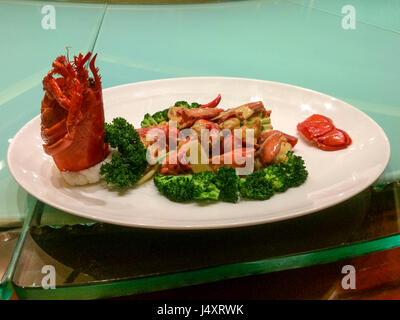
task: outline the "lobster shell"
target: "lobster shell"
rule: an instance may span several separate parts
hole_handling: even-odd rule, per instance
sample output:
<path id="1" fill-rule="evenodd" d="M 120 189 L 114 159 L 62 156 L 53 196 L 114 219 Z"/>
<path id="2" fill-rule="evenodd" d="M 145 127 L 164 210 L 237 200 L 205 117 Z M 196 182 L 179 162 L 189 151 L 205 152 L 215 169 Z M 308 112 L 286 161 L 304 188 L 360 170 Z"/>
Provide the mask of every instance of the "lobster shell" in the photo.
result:
<path id="1" fill-rule="evenodd" d="M 53 69 L 43 78 L 43 88 L 45 93 L 41 106 L 41 135 L 44 142 L 43 147 L 45 152 L 52 156 L 58 169 L 62 171 L 79 171 L 91 167 L 104 160 L 109 151 L 108 145 L 104 140 L 104 113 L 101 82 L 98 70 L 94 65 L 97 54 L 91 60 L 89 66 L 94 78 L 89 78 L 89 73 L 84 65 L 90 60 L 91 52 L 85 55 L 74 56 L 74 62 L 69 61 L 65 56 L 60 56 L 52 63 Z M 54 75 L 61 75 L 56 79 Z"/>

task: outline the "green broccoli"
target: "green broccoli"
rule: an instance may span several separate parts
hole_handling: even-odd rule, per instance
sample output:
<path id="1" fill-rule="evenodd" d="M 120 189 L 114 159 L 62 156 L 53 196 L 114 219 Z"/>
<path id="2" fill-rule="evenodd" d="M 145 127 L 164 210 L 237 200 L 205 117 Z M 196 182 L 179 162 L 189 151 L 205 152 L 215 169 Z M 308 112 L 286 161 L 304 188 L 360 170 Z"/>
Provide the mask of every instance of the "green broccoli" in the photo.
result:
<path id="1" fill-rule="evenodd" d="M 152 117 L 157 123 L 157 124 L 165 121 L 168 122 L 168 116 L 169 108 L 159 111 L 153 114 Z"/>
<path id="2" fill-rule="evenodd" d="M 273 164 L 260 171 L 256 171 L 244 178 L 240 178 L 239 188 L 242 198 L 264 200 L 268 199 L 276 192 L 284 192 L 289 188 L 299 186 L 306 180 L 308 173 L 304 165 L 303 159 L 299 156 L 295 156 L 292 152 L 287 152 L 288 160 L 289 161 L 278 164 Z"/>
<path id="3" fill-rule="evenodd" d="M 190 104 L 189 106 L 188 102 L 184 101 L 178 101 L 173 105 L 176 107 L 185 107 L 186 109 L 190 108 Z"/>
<path id="4" fill-rule="evenodd" d="M 201 104 L 194 102 L 193 101 L 189 108 L 198 108 L 202 105 Z"/>
<path id="5" fill-rule="evenodd" d="M 301 156 L 297 156 L 290 150 L 287 154 L 288 160 L 280 164 L 280 169 L 284 174 L 286 178 L 289 187 L 295 187 L 299 186 L 305 182 L 308 176 L 308 172 L 305 166 L 304 161 Z"/>
<path id="6" fill-rule="evenodd" d="M 119 154 L 115 154 L 110 162 L 103 164 L 101 168 L 100 173 L 105 176 L 105 179 L 107 183 L 112 185 L 119 189 L 124 189 L 128 188 L 134 184 L 134 182 L 137 182 L 137 174 L 132 171 L 130 164 L 127 159 Z"/>
<path id="7" fill-rule="evenodd" d="M 238 177 L 234 168 L 230 167 L 220 167 L 214 175 L 212 172 L 202 172 L 191 175 L 177 175 L 179 176 L 157 174 L 154 179 L 154 183 L 160 192 L 169 199 L 176 202 L 182 202 L 193 199 L 198 200 L 203 200 L 207 199 L 216 200 L 220 200 L 233 203 L 238 201 L 239 197 L 239 192 L 242 197 L 247 199 L 262 200 L 266 200 L 272 197 L 275 192 L 285 192 L 288 188 L 299 186 L 306 180 L 308 173 L 304 165 L 303 159 L 299 156 L 295 156 L 292 151 L 287 153 L 288 161 L 283 163 L 271 165 L 264 169 L 256 171 L 243 178 Z"/>
<path id="8" fill-rule="evenodd" d="M 131 124 L 129 124 L 124 118 L 114 118 L 111 124 L 105 124 L 105 141 L 109 143 L 112 148 L 116 148 L 118 152 L 117 154 L 113 154 L 111 161 L 102 165 L 100 169 L 100 174 L 104 176 L 106 182 L 120 189 L 125 189 L 135 184 L 140 178 L 147 166 L 146 151 L 138 133 Z"/>
<path id="9" fill-rule="evenodd" d="M 193 198 L 197 200 L 206 200 L 204 199 L 218 200 L 220 191 L 213 182 L 214 174 L 210 171 L 204 171 L 206 172 L 201 172 L 193 174 L 192 178 L 193 192 Z"/>
<path id="10" fill-rule="evenodd" d="M 148 113 L 145 114 L 144 118 L 141 123 L 141 127 L 145 128 L 146 127 L 150 127 L 158 124 L 165 121 L 168 122 L 169 118 L 168 117 L 169 108 L 165 109 L 157 112 L 152 115 Z M 184 107 L 187 109 L 200 107 L 201 105 L 195 102 L 194 101 L 191 105 L 185 101 L 177 101 L 174 106 L 177 107 Z"/>
<path id="11" fill-rule="evenodd" d="M 266 200 L 272 197 L 274 193 L 271 183 L 267 180 L 263 171 L 256 171 L 251 174 L 247 175 L 245 178 L 241 178 L 239 183 L 239 187 L 240 193 L 243 198 L 258 200 Z"/>
<path id="12" fill-rule="evenodd" d="M 114 118 L 111 124 L 105 123 L 105 141 L 109 143 L 112 148 L 118 148 L 120 152 L 123 152 L 119 149 L 124 149 L 132 143 L 137 143 L 140 141 L 140 137 L 132 125 L 127 122 L 124 118 Z"/>
<path id="13" fill-rule="evenodd" d="M 239 178 L 234 168 L 230 167 L 220 167 L 216 172 L 213 181 L 217 188 L 220 190 L 219 199 L 226 202 L 233 202 L 231 203 L 237 202 L 238 198 L 238 192 Z"/>
<path id="14" fill-rule="evenodd" d="M 151 125 L 156 125 L 158 124 L 156 120 L 148 113 L 146 113 L 143 120 L 142 119 L 141 126 L 142 128 L 149 127 L 153 126 Z"/>
<path id="15" fill-rule="evenodd" d="M 272 188 L 275 192 L 283 192 L 287 190 L 290 186 L 288 182 L 288 178 L 284 170 L 282 170 L 281 166 L 277 164 L 272 164 L 274 165 L 270 165 L 264 169 L 262 171 L 265 177 L 265 178 L 270 184 Z"/>
<path id="16" fill-rule="evenodd" d="M 162 194 L 170 200 L 176 202 L 182 202 L 193 199 L 193 186 L 191 182 L 192 176 L 190 175 L 176 175 L 178 176 L 170 175 L 165 175 L 157 174 L 154 178 L 154 183 L 158 190 Z"/>
<path id="17" fill-rule="evenodd" d="M 199 108 L 201 105 L 201 104 L 194 102 L 191 104 L 187 103 L 189 102 L 183 101 L 179 101 L 174 104 L 175 107 L 185 107 L 187 109 L 195 108 Z"/>

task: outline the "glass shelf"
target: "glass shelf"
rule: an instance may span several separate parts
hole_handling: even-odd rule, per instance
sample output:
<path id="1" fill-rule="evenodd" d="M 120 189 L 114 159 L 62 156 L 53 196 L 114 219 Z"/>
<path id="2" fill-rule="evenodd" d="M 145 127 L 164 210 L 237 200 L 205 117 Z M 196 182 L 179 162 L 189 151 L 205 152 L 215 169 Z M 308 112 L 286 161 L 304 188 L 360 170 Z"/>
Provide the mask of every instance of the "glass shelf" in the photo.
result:
<path id="1" fill-rule="evenodd" d="M 14 250 L 18 241 L 21 232 L 19 228 L 14 229 L 1 231 L 0 229 L 0 300 L 7 299 L 11 296 L 12 292 L 8 279 L 9 274 L 7 272 L 8 267 L 9 263 L 12 259 Z"/>
<path id="2" fill-rule="evenodd" d="M 45 210 L 40 202 L 25 229 L 26 237 L 10 279 L 19 298 L 34 299 L 83 299 L 100 298 L 135 294 L 210 282 L 232 278 L 291 269 L 326 263 L 400 246 L 400 185 L 396 183 L 379 188 L 370 188 L 344 203 L 311 215 L 276 223 L 231 229 L 188 231 L 171 231 L 128 228 L 81 220 L 56 210 Z M 46 265 L 54 266 L 56 273 L 56 290 L 43 290 L 41 285 L 44 274 L 41 269 Z"/>
<path id="3" fill-rule="evenodd" d="M 344 0 L 276 0 L 225 1 L 179 4 L 129 4 L 61 2 L 17 0 L 0 2 L 0 17 L 3 48 L 0 52 L 1 69 L 6 77 L 0 77 L 0 175 L 0 299 L 8 299 L 14 289 L 21 298 L 98 298 L 133 294 L 320 264 L 400 246 L 400 184 L 400 148 L 397 142 L 400 132 L 399 52 L 400 42 L 399 1 L 393 0 L 377 3 L 354 1 L 357 19 L 356 30 L 343 30 L 341 8 L 349 3 Z M 40 112 L 40 102 L 43 97 L 41 81 L 55 57 L 65 53 L 65 46 L 71 46 L 70 54 L 91 51 L 100 54 L 97 61 L 105 88 L 127 83 L 165 78 L 196 76 L 233 76 L 283 82 L 322 92 L 348 102 L 369 115 L 383 128 L 391 143 L 391 158 L 388 166 L 376 185 L 334 208 L 288 221 L 243 228 L 207 231 L 169 231 L 130 229 L 88 221 L 56 210 L 37 201 L 16 184 L 8 171 L 6 157 L 9 141 L 20 128 Z M 53 31 L 41 28 L 43 6 L 54 5 L 58 25 Z M 56 290 L 41 289 L 43 265 L 54 265 L 56 272 Z"/>

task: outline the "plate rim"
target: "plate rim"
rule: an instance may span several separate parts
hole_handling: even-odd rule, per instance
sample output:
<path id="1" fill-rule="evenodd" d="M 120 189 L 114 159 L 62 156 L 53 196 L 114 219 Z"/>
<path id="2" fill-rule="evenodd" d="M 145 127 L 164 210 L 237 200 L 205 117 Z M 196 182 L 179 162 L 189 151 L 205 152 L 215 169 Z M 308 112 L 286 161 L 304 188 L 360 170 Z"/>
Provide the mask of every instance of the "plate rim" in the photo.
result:
<path id="1" fill-rule="evenodd" d="M 133 223 L 117 221 L 110 218 L 106 218 L 95 216 L 91 214 L 83 214 L 75 211 L 51 201 L 48 201 L 43 197 L 27 190 L 26 186 L 22 182 L 17 179 L 11 160 L 12 151 L 15 146 L 16 138 L 20 135 L 34 122 L 40 120 L 40 113 L 19 129 L 12 139 L 7 151 L 7 166 L 11 175 L 18 185 L 35 198 L 45 204 L 70 214 L 100 222 L 134 228 L 166 230 L 208 230 L 244 227 L 277 222 L 293 219 L 324 210 L 331 207 L 342 203 L 369 188 L 374 182 L 362 188 L 355 188 L 355 190 L 347 193 L 339 202 L 329 201 L 325 204 L 318 207 L 293 213 L 289 216 L 271 218 L 267 219 L 263 217 L 247 221 L 230 222 L 227 224 L 222 221 L 221 223 L 207 224 L 197 224 L 193 225 L 189 224 L 182 225 L 170 224 L 155 224 L 151 225 L 144 223 Z M 375 180 L 379 179 L 389 163 L 391 154 L 390 142 L 383 128 L 372 118 L 367 114 L 354 106 L 342 100 L 318 91 L 286 83 L 274 81 L 251 78 L 216 76 L 199 76 L 197 77 L 182 77 L 159 79 L 134 82 L 118 85 L 102 89 L 102 93 L 115 89 L 127 87 L 134 85 L 162 82 L 177 81 L 204 80 L 208 79 L 213 80 L 218 80 L 249 81 L 288 87 L 318 95 L 344 104 L 360 114 L 367 119 L 378 128 L 384 139 L 386 154 L 385 162 Z"/>

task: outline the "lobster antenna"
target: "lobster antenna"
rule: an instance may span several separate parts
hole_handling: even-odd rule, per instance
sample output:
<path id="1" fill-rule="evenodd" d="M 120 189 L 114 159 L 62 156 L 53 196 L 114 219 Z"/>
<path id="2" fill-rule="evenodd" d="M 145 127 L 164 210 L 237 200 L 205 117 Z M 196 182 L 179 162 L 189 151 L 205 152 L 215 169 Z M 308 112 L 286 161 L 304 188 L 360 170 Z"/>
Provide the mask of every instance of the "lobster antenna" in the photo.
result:
<path id="1" fill-rule="evenodd" d="M 88 71 L 89 70 L 89 66 L 92 56 L 92 54 L 87 61 L 85 65 L 85 67 Z"/>
<path id="2" fill-rule="evenodd" d="M 66 45 L 66 50 L 67 54 L 66 55 L 67 57 L 67 61 L 70 62 L 69 57 L 69 49 L 73 47 L 67 46 Z"/>

